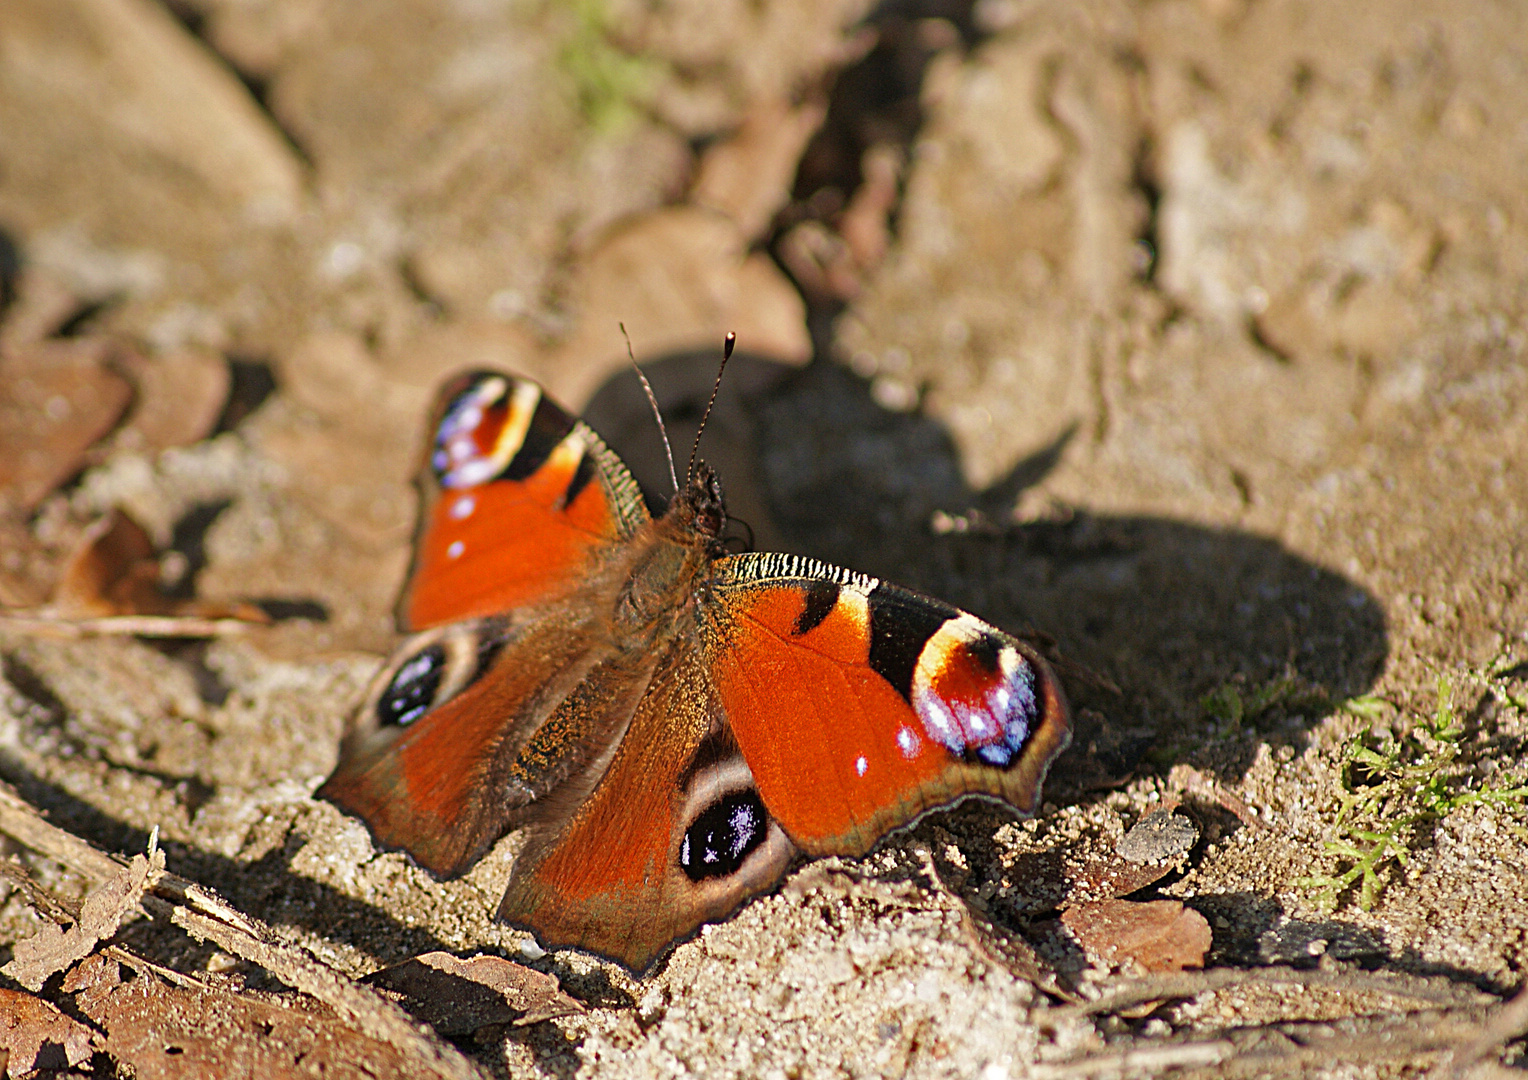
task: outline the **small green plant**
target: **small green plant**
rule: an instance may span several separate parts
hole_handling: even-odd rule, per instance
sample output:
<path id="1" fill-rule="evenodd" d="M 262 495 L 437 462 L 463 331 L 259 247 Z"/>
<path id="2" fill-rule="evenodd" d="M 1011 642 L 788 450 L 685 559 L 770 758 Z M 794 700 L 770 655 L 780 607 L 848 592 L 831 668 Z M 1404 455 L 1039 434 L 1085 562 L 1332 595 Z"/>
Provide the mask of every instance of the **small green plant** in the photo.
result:
<path id="1" fill-rule="evenodd" d="M 1450 773 L 1463 751 L 1465 726 L 1453 707 L 1451 687 L 1446 679 L 1439 678 L 1437 707 L 1399 738 L 1389 732 L 1362 731 L 1344 747 L 1338 818 L 1331 838 L 1323 844 L 1327 853 L 1350 865 L 1336 875 L 1316 875 L 1297 880 L 1297 885 L 1315 891 L 1315 901 L 1324 908 L 1334 909 L 1345 892 L 1357 883 L 1359 907 L 1368 911 L 1383 886 L 1379 872 L 1391 863 L 1404 867 L 1418 827 L 1437 821 L 1470 803 L 1493 802 L 1521 806 L 1528 797 L 1528 785 L 1470 790 Z M 1373 696 L 1344 702 L 1344 711 L 1371 719 L 1383 711 L 1383 700 Z"/>
<path id="2" fill-rule="evenodd" d="M 636 116 L 636 104 L 654 80 L 656 66 L 653 61 L 627 53 L 612 40 L 605 0 L 575 0 L 567 9 L 572 19 L 571 29 L 558 54 L 558 65 L 570 81 L 579 111 L 594 129 L 606 131 L 620 128 Z"/>
<path id="3" fill-rule="evenodd" d="M 1287 711 L 1306 705 L 1325 703 L 1325 694 L 1317 687 L 1304 683 L 1291 671 L 1262 685 L 1249 689 L 1239 677 L 1222 684 L 1200 698 L 1200 706 L 1204 713 L 1226 725 L 1233 731 L 1240 729 L 1244 723 L 1254 723 L 1260 718 L 1276 709 Z"/>

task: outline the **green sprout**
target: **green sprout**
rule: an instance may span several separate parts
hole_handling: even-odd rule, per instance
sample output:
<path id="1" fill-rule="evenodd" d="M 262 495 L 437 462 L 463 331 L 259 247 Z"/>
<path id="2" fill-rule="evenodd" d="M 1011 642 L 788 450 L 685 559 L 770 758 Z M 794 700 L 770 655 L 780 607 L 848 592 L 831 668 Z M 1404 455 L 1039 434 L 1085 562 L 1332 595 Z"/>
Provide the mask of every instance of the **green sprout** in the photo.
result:
<path id="1" fill-rule="evenodd" d="M 1470 790 L 1461 786 L 1450 771 L 1464 752 L 1465 724 L 1455 711 L 1448 679 L 1438 679 L 1438 702 L 1433 712 L 1400 737 L 1388 732 L 1362 731 L 1350 739 L 1343 752 L 1339 811 L 1332 838 L 1323 844 L 1327 854 L 1350 864 L 1341 873 L 1300 878 L 1295 884 L 1315 891 L 1315 903 L 1329 910 L 1336 907 L 1342 895 L 1357 883 L 1359 907 L 1369 911 L 1383 886 L 1380 872 L 1392 863 L 1404 867 L 1419 828 L 1442 819 L 1472 802 L 1522 805 L 1528 797 L 1528 785 Z M 1344 711 L 1371 719 L 1383 709 L 1383 700 L 1372 696 L 1344 702 Z"/>
<path id="2" fill-rule="evenodd" d="M 1205 714 L 1236 731 L 1245 723 L 1252 723 L 1276 709 L 1287 711 L 1303 706 L 1324 704 L 1327 699 L 1323 690 L 1303 682 L 1292 671 L 1248 691 L 1239 677 L 1220 685 L 1200 698 L 1200 707 Z"/>
<path id="3" fill-rule="evenodd" d="M 574 23 L 558 54 L 558 65 L 570 81 L 579 111 L 593 128 L 600 131 L 616 130 L 633 120 L 638 110 L 636 105 L 654 81 L 656 62 L 630 54 L 613 41 L 605 0 L 576 0 L 567 6 Z"/>

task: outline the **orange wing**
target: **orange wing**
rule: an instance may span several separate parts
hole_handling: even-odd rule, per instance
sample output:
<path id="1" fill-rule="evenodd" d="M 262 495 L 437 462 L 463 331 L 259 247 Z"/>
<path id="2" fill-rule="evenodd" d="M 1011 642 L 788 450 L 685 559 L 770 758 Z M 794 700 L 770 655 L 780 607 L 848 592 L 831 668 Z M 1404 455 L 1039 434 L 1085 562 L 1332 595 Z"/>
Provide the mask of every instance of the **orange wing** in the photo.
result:
<path id="1" fill-rule="evenodd" d="M 921 814 L 973 794 L 999 799 L 1026 813 L 1034 811 L 1047 767 L 1071 737 L 1063 689 L 1045 662 L 1023 643 L 955 608 L 865 576 L 794 556 L 752 553 L 720 560 L 702 620 L 710 669 L 725 716 L 765 805 L 798 847 L 810 854 L 862 854 L 889 830 L 908 824 Z"/>
<path id="2" fill-rule="evenodd" d="M 499 613 L 548 599 L 577 585 L 591 559 L 630 536 L 649 518 L 639 490 L 624 466 L 591 430 L 546 399 L 535 382 L 501 374 L 476 371 L 453 380 L 442 392 L 422 483 L 426 501 L 413 569 L 399 608 L 401 624 L 415 630 L 458 620 Z"/>

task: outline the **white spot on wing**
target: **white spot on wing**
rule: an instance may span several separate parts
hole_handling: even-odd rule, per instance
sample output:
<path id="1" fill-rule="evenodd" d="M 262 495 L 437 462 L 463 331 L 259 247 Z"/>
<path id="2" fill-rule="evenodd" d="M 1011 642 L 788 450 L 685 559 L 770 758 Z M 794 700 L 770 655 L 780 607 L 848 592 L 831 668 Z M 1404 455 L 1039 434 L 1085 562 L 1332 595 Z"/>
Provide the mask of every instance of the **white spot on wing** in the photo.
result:
<path id="1" fill-rule="evenodd" d="M 453 519 L 461 520 L 470 516 L 475 511 L 475 500 L 470 496 L 462 496 L 453 503 L 450 510 L 450 515 Z"/>
<path id="2" fill-rule="evenodd" d="M 447 549 L 447 557 L 454 560 L 458 558 L 464 553 L 464 543 L 458 540 L 451 543 Z"/>
<path id="3" fill-rule="evenodd" d="M 920 746 L 920 740 L 912 729 L 904 726 L 897 732 L 896 739 L 897 745 L 905 757 L 910 758 L 915 756 Z"/>
<path id="4" fill-rule="evenodd" d="M 865 775 L 868 768 L 868 762 L 866 757 L 861 756 L 856 759 L 855 768 L 857 775 L 861 777 Z"/>

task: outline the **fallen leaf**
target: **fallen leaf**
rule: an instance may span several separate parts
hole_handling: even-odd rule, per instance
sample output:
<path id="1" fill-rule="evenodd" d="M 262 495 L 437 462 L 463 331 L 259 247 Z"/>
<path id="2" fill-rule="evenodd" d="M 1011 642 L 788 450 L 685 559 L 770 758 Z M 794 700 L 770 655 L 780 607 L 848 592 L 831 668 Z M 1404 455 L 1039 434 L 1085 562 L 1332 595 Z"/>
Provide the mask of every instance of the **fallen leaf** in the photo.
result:
<path id="1" fill-rule="evenodd" d="M 1055 996 L 1074 1002 L 1080 1000 L 1073 987 L 1063 984 L 1055 967 L 1041 955 L 1032 944 L 1016 932 L 1001 928 L 967 910 L 964 925 L 984 954 L 1016 976 Z"/>
<path id="2" fill-rule="evenodd" d="M 0 971 L 32 990 L 38 990 L 51 975 L 63 971 L 90 954 L 98 942 L 114 935 L 122 922 L 137 906 L 143 896 L 164 869 L 164 853 L 156 849 L 150 858 L 138 854 L 112 878 L 93 890 L 85 899 L 77 922 L 67 930 L 61 930 L 56 924 L 48 923 L 35 935 L 16 943 L 11 960 Z"/>
<path id="3" fill-rule="evenodd" d="M 0 607 L 26 608 L 41 605 L 52 591 L 52 582 L 57 572 L 57 563 L 53 553 L 40 544 L 25 521 L 0 516 Z"/>
<path id="4" fill-rule="evenodd" d="M 80 1066 L 89 1061 L 93 1051 L 92 1043 L 94 1034 L 89 1028 L 64 1014 L 52 1004 L 24 992 L 0 988 L 0 1060 L 0 1076 L 20 1077 L 41 1069 L 58 1070 Z"/>
<path id="5" fill-rule="evenodd" d="M 254 212 L 267 221 L 283 219 L 303 202 L 304 165 L 232 70 L 207 48 L 164 5 L 116 0 L 74 0 L 54 18 L 8 18 L 8 47 L 18 56 L 50 57 L 54 74 L 47 86 L 54 96 L 31 100 L 78 101 L 95 115 L 111 117 L 103 130 L 107 144 L 94 151 L 115 156 L 133 150 L 160 163 L 159 167 L 180 178 L 189 203 L 212 197 L 230 214 Z"/>
<path id="6" fill-rule="evenodd" d="M 465 1034 L 491 1024 L 511 1023 L 525 1025 L 553 1018 L 584 1013 L 583 1004 L 561 991 L 557 978 L 496 956 L 484 955 L 463 959 L 438 950 L 370 975 L 366 981 L 405 995 L 412 1013 L 444 1035 Z"/>
<path id="7" fill-rule="evenodd" d="M 821 222 L 808 220 L 795 225 L 780 240 L 778 250 L 781 260 L 804 291 L 821 300 L 847 301 L 855 297 L 861 289 L 861 278 L 851 250 L 842 236 Z"/>
<path id="8" fill-rule="evenodd" d="M 128 613 L 165 614 L 170 603 L 159 590 L 160 571 L 152 540 L 145 529 L 126 513 L 115 510 L 86 529 L 78 546 L 65 565 L 54 593 L 54 603 L 59 614 L 68 617 L 94 617 Z"/>
<path id="9" fill-rule="evenodd" d="M 160 559 L 146 530 L 124 511 L 115 510 L 89 527 L 66 563 L 53 596 L 53 615 L 63 619 L 79 620 L 137 616 L 160 616 L 198 620 L 231 619 L 262 624 L 271 621 L 265 612 L 251 604 L 214 602 L 170 597 L 163 588 Z"/>
<path id="10" fill-rule="evenodd" d="M 190 445 L 211 434 L 224 410 L 232 387 L 232 372 L 225 358 L 209 350 L 187 349 L 150 358 L 129 352 L 124 368 L 134 380 L 138 394 L 121 433 L 121 444 L 137 452 L 152 454 L 171 447 Z"/>
<path id="11" fill-rule="evenodd" d="M 107 367 L 113 346 L 100 339 L 39 341 L 7 353 L 0 361 L 0 507 L 27 514 L 36 508 L 46 496 L 86 465 L 88 449 L 117 426 L 134 394 L 126 378 Z"/>
<path id="12" fill-rule="evenodd" d="M 749 254 L 747 240 L 736 224 L 724 215 L 701 207 L 683 206 L 654 211 L 609 234 L 586 258 L 570 292 L 580 318 L 574 334 L 540 365 L 553 398 L 577 409 L 611 373 L 629 363 L 619 325 L 623 320 L 639 357 L 651 359 L 670 352 L 717 350 L 728 331 L 736 331 L 739 349 L 798 366 L 810 357 L 812 348 L 802 298 L 764 253 Z"/>
<path id="13" fill-rule="evenodd" d="M 1136 826 L 1142 831 L 1132 838 L 1130 832 L 1114 843 L 1102 834 L 1087 834 L 1063 847 L 1047 847 L 1015 854 L 1005 877 L 1014 884 L 1005 901 L 1016 910 L 1039 913 L 1066 906 L 1126 896 L 1156 882 L 1183 864 L 1197 839 L 1197 829 L 1185 817 L 1167 821 L 1150 814 Z"/>
<path id="14" fill-rule="evenodd" d="M 247 1076 L 270 1080 L 324 1076 L 341 1080 L 415 1076 L 395 1047 L 352 1030 L 323 1010 L 280 999 L 262 1000 L 214 987 L 169 985 L 151 973 L 141 971 L 132 981 L 79 997 L 81 1012 L 107 1032 L 101 1048 L 141 1080 L 190 1080 L 213 1076 Z"/>
<path id="15" fill-rule="evenodd" d="M 1188 819 L 1172 815 L 1169 809 L 1148 815 L 1122 837 L 1113 850 L 1101 850 L 1083 845 L 1067 853 L 1066 878 L 1067 886 L 1066 903 L 1073 904 L 1123 897 L 1156 882 L 1181 865 L 1198 837 L 1197 828 Z"/>
<path id="16" fill-rule="evenodd" d="M 882 143 L 869 148 L 862 157 L 861 169 L 863 181 L 853 194 L 838 223 L 838 229 L 861 276 L 873 270 L 884 258 L 891 244 L 891 220 L 900 198 L 900 188 L 905 154 L 896 144 Z"/>
<path id="17" fill-rule="evenodd" d="M 1151 973 L 1165 973 L 1200 967 L 1213 940 L 1209 924 L 1201 914 L 1174 900 L 1139 902 L 1120 900 L 1101 900 L 1066 908 L 1061 914 L 1061 922 L 1089 955 L 1116 967 L 1132 963 Z"/>
<path id="18" fill-rule="evenodd" d="M 4 323 L 0 325 L 0 353 L 9 353 L 53 335 L 82 305 L 81 298 L 58 277 L 33 264 L 24 266 L 17 280 L 14 300 L 5 311 Z"/>

